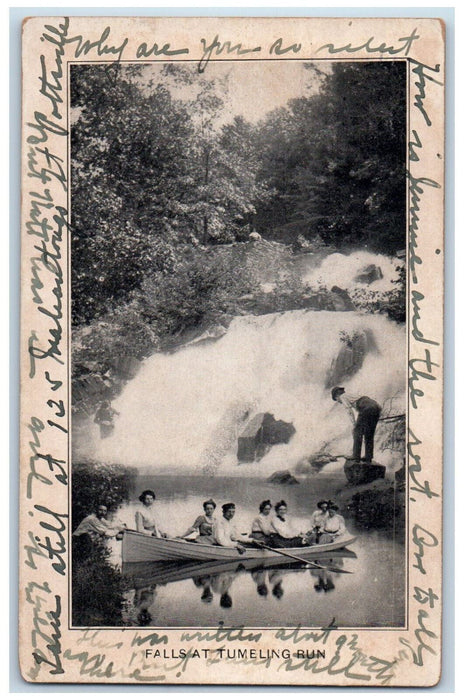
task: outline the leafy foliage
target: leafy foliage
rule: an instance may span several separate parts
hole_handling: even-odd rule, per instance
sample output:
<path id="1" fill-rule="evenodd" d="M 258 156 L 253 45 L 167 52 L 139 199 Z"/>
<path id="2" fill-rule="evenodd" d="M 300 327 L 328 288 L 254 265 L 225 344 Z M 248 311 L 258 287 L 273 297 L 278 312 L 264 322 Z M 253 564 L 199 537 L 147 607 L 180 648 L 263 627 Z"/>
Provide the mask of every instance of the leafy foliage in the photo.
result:
<path id="1" fill-rule="evenodd" d="M 194 105 L 174 99 L 164 85 L 145 86 L 127 69 L 120 67 L 111 71 L 101 66 L 75 66 L 72 73 L 74 122 L 72 130 L 72 180 L 73 322 L 81 323 L 108 312 L 115 302 L 128 299 L 131 292 L 141 287 L 143 278 L 172 272 L 183 243 L 194 245 L 216 242 L 232 242 L 243 231 L 249 232 L 249 217 L 254 211 L 254 200 L 265 195 L 265 184 L 255 184 L 256 159 L 252 157 L 252 127 L 240 119 L 222 129 L 212 129 L 213 118 L 223 103 L 210 84 L 204 85 Z M 191 80 L 191 74 L 184 72 L 176 79 Z"/>
<path id="2" fill-rule="evenodd" d="M 404 62 L 344 63 L 334 64 L 332 73 L 326 76 L 320 94 L 292 100 L 287 107 L 271 114 L 261 127 L 259 136 L 263 153 L 260 176 L 267 179 L 277 192 L 270 205 L 258 206 L 258 227 L 286 229 L 291 221 L 299 225 L 295 230 L 309 238 L 318 233 L 325 242 L 346 246 L 353 243 L 367 244 L 369 248 L 387 252 L 404 247 L 405 229 L 405 173 L 404 156 L 406 145 L 406 76 Z"/>
<path id="3" fill-rule="evenodd" d="M 107 506 L 109 512 L 113 512 L 124 502 L 128 501 L 130 494 L 133 489 L 137 472 L 135 469 L 119 465 L 113 465 L 94 463 L 73 464 L 72 475 L 72 526 L 74 530 L 84 517 L 95 511 L 99 503 Z"/>
<path id="4" fill-rule="evenodd" d="M 186 109 L 173 101 L 169 92 L 159 85 L 149 94 L 145 94 L 122 68 L 110 70 L 101 66 L 73 66 L 73 108 L 80 112 L 72 130 L 72 232 L 74 321 L 87 321 L 108 308 L 106 302 L 124 299 L 131 290 L 139 287 L 143 275 L 155 270 L 166 269 L 172 262 L 172 239 L 188 169 L 187 155 L 184 145 L 192 129 Z"/>
<path id="5" fill-rule="evenodd" d="M 406 319 L 406 271 L 405 266 L 397 267 L 398 278 L 394 280 L 395 284 L 392 290 L 383 292 L 375 291 L 365 288 L 358 288 L 351 293 L 351 299 L 358 310 L 364 311 L 370 313 L 384 313 L 390 318 L 398 323 L 405 323 Z"/>
<path id="6" fill-rule="evenodd" d="M 126 582 L 120 571 L 108 562 L 109 553 L 103 542 L 91 540 L 86 534 L 74 539 L 72 550 L 72 624 L 81 627 L 115 626 L 122 625 L 122 614 L 124 607 L 124 592 L 127 588 Z"/>
<path id="7" fill-rule="evenodd" d="M 109 561 L 109 550 L 101 540 L 93 540 L 87 534 L 72 538 L 72 608 L 73 626 L 96 626 L 121 625 L 124 600 L 124 592 L 127 588 L 126 582 L 119 571 Z M 98 504 L 105 504 L 110 512 L 115 511 L 123 502 L 127 501 L 135 484 L 136 470 L 123 466 L 92 463 L 73 464 L 72 479 L 72 525 L 74 529 L 84 517 L 95 511 Z"/>
<path id="8" fill-rule="evenodd" d="M 368 489 L 354 494 L 351 501 L 347 506 L 350 516 L 354 518 L 357 526 L 367 529 L 380 529 L 389 531 L 393 531 L 393 535 L 404 537 L 404 528 L 405 512 L 404 493 L 399 493 L 393 486 L 385 490 Z"/>
<path id="9" fill-rule="evenodd" d="M 112 315 L 120 304 L 130 304 L 134 313 L 148 290 L 168 300 L 168 290 L 176 287 L 172 277 L 177 274 L 187 287 L 177 299 L 181 306 L 190 304 L 190 291 L 206 291 L 206 307 L 212 300 L 211 290 L 221 286 L 212 270 L 188 274 L 182 269 L 186 244 L 192 249 L 244 240 L 255 227 L 267 238 L 282 239 L 300 248 L 308 240 L 320 240 L 340 246 L 356 244 L 387 252 L 404 246 L 405 176 L 405 63 L 395 62 L 334 63 L 332 72 L 323 76 L 319 93 L 296 99 L 255 125 L 238 116 L 223 124 L 228 98 L 227 78 L 209 80 L 188 67 L 168 64 L 157 82 L 147 80 L 143 67 L 80 65 L 71 67 L 72 116 L 72 314 L 74 326 Z M 157 324 L 168 331 L 193 315 L 190 308 L 180 309 L 178 321 Z"/>
<path id="10" fill-rule="evenodd" d="M 237 296 L 250 293 L 256 288 L 257 284 L 253 271 L 231 254 L 231 249 L 213 249 L 209 251 L 186 250 L 178 260 L 172 272 L 155 274 L 144 282 L 142 289 L 142 297 L 145 310 L 145 317 L 156 324 L 160 335 L 173 335 L 188 329 L 221 321 L 225 314 L 233 313 L 236 308 L 234 300 Z"/>

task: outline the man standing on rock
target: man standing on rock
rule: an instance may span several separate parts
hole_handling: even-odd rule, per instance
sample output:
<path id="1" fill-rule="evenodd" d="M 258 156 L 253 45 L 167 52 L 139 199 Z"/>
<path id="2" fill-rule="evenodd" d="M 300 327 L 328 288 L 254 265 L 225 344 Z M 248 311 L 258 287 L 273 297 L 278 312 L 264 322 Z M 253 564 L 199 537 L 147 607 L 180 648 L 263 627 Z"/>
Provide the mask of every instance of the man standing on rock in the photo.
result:
<path id="1" fill-rule="evenodd" d="M 349 458 L 355 461 L 362 461 L 371 463 L 373 459 L 374 447 L 374 437 L 376 428 L 381 412 L 381 407 L 376 401 L 366 396 L 356 397 L 348 395 L 343 387 L 334 387 L 331 392 L 333 400 L 343 405 L 348 412 L 353 425 L 353 455 Z M 361 452 L 363 437 L 365 445 L 365 456 L 361 459 Z"/>

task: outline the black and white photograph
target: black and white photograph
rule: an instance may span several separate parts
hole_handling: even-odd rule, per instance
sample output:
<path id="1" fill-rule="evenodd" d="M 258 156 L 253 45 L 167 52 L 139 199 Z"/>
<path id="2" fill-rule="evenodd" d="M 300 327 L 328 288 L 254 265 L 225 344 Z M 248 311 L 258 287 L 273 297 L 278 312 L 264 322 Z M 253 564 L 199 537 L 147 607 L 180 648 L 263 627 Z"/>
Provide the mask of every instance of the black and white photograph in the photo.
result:
<path id="1" fill-rule="evenodd" d="M 254 61 L 209 63 L 201 74 L 192 62 L 107 65 L 91 62 L 70 66 L 72 383 L 72 625 L 79 627 L 208 627 L 220 624 L 275 628 L 282 625 L 402 628 L 405 622 L 406 254 L 406 61 L 288 61 L 273 65 Z"/>
<path id="2" fill-rule="evenodd" d="M 427 17 L 140 16 L 133 15 L 25 17 L 22 26 L 21 310 L 19 484 L 19 670 L 26 683 L 108 684 L 185 686 L 430 687 L 440 682 L 445 634 L 443 574 L 446 455 L 443 451 L 444 402 L 445 106 L 445 19 Z"/>

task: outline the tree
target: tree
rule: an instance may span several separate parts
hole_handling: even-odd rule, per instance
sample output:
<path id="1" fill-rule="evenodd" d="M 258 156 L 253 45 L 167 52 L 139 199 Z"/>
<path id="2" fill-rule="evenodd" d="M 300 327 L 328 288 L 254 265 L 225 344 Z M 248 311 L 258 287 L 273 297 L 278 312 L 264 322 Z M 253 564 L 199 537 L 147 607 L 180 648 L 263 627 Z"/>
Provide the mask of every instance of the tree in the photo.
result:
<path id="1" fill-rule="evenodd" d="M 230 124 L 226 124 L 217 132 L 213 132 L 199 140 L 197 166 L 197 186 L 192 195 L 196 201 L 195 210 L 198 215 L 197 230 L 201 228 L 201 239 L 203 244 L 232 242 L 246 237 L 250 231 L 257 202 L 264 202 L 270 194 L 266 181 L 257 182 L 258 157 L 254 142 L 254 127 L 238 115 Z"/>
<path id="2" fill-rule="evenodd" d="M 334 63 L 332 72 L 324 78 L 319 94 L 291 100 L 286 109 L 271 114 L 261 126 L 260 135 L 264 154 L 260 174 L 262 178 L 270 178 L 277 191 L 270 208 L 263 206 L 258 215 L 265 221 L 272 209 L 277 210 L 278 222 L 282 225 L 298 222 L 299 228 L 295 231 L 309 238 L 318 234 L 326 241 L 340 245 L 366 244 L 375 249 L 391 252 L 404 246 L 405 226 L 406 71 L 404 61 L 392 62 Z"/>
<path id="3" fill-rule="evenodd" d="M 71 68 L 72 122 L 72 314 L 74 324 L 85 323 L 108 312 L 115 304 L 129 301 L 132 292 L 141 288 L 144 277 L 168 273 L 174 269 L 179 246 L 230 242 L 248 232 L 256 201 L 266 197 L 266 182 L 256 185 L 257 155 L 253 146 L 254 128 L 238 117 L 231 125 L 220 125 L 227 98 L 227 79 L 207 80 L 188 68 L 167 64 L 157 82 L 148 81 L 142 67 L 80 65 Z M 173 99 L 177 90 L 184 99 Z"/>
<path id="4" fill-rule="evenodd" d="M 177 86 L 183 86 L 185 93 L 194 92 L 194 97 L 187 102 L 195 127 L 195 134 L 189 146 L 191 173 L 193 184 L 187 195 L 188 215 L 198 241 L 203 244 L 231 242 L 245 236 L 249 231 L 257 202 L 267 199 L 268 190 L 266 182 L 257 183 L 256 178 L 258 159 L 255 146 L 256 130 L 252 124 L 236 115 L 230 123 L 223 124 L 223 115 L 227 113 L 228 93 L 228 77 L 209 79 L 199 76 L 197 70 L 181 66 L 167 65 L 164 72 L 166 78 L 174 80 Z"/>
<path id="5" fill-rule="evenodd" d="M 151 271 L 169 268 L 173 261 L 173 246 L 177 239 L 189 234 L 183 207 L 190 180 L 188 141 L 193 132 L 193 126 L 185 106 L 172 99 L 169 91 L 157 84 L 150 92 L 137 83 L 135 77 L 121 67 L 111 70 L 101 66 L 74 66 L 72 74 L 72 107 L 77 116 L 72 127 L 72 196 L 73 322 L 87 321 L 107 309 L 108 303 L 127 298 L 131 290 L 139 287 L 143 275 Z"/>

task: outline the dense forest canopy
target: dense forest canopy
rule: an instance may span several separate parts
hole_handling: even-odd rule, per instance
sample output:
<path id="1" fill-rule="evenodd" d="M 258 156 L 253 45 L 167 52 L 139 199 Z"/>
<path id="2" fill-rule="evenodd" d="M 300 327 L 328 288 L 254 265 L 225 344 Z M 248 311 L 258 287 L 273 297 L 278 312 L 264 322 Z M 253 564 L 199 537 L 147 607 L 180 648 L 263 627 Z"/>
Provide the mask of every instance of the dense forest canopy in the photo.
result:
<path id="1" fill-rule="evenodd" d="M 264 239 L 279 240 L 295 247 L 316 238 L 340 248 L 366 246 L 372 250 L 389 253 L 404 247 L 405 230 L 406 69 L 403 61 L 334 63 L 331 71 L 319 76 L 319 90 L 290 100 L 255 123 L 236 113 L 224 120 L 227 109 L 227 80 L 210 80 L 191 69 L 167 65 L 157 81 L 144 80 L 144 66 L 75 65 L 71 70 L 72 136 L 72 277 L 73 323 L 79 325 L 100 317 L 120 303 L 133 303 L 134 295 L 152 282 L 172 279 L 180 270 L 189 284 L 204 284 L 206 296 L 210 280 L 199 264 L 192 282 L 186 250 L 197 250 L 248 239 L 251 230 L 257 230 Z M 179 86 L 185 89 L 185 99 L 179 99 Z M 308 63 L 308 72 L 318 69 Z"/>

